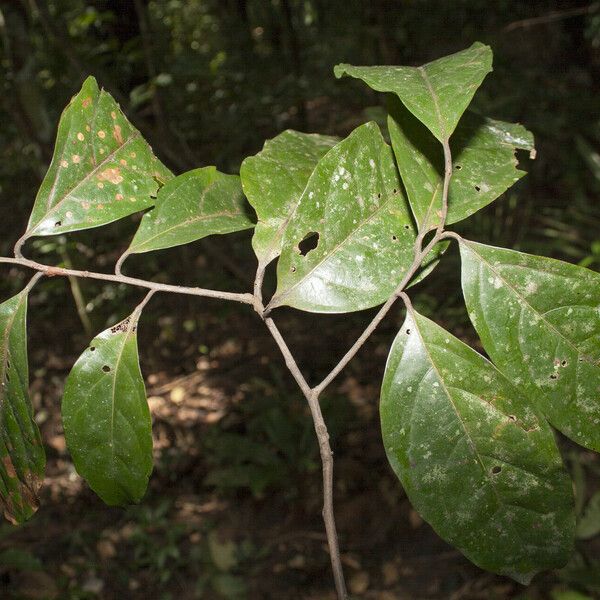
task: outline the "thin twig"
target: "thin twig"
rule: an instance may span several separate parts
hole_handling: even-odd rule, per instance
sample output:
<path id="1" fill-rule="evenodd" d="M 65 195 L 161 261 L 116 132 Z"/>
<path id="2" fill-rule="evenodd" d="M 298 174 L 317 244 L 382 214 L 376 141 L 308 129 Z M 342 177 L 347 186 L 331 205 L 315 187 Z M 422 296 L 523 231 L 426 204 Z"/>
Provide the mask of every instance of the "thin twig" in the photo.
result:
<path id="1" fill-rule="evenodd" d="M 595 13 L 600 7 L 600 2 L 595 2 L 585 7 L 574 8 L 561 11 L 554 11 L 538 17 L 529 18 L 516 21 L 510 23 L 503 28 L 503 32 L 508 32 L 523 28 L 528 28 L 534 26 L 558 21 L 578 16 Z"/>
<path id="2" fill-rule="evenodd" d="M 246 293 L 236 293 L 213 290 L 196 287 L 179 286 L 159 283 L 126 276 L 55 267 L 24 258 L 16 258 L 0 257 L 0 263 L 13 264 L 37 270 L 48 276 L 72 276 L 107 281 L 140 287 L 158 291 L 186 295 L 199 296 L 234 301 L 250 305 L 254 305 L 254 298 L 252 294 Z"/>

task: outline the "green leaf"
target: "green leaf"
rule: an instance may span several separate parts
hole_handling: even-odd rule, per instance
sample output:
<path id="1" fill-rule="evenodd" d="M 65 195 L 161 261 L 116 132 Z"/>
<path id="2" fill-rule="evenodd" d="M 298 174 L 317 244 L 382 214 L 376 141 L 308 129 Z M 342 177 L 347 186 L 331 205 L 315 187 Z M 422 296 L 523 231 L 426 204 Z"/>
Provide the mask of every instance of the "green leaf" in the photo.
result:
<path id="1" fill-rule="evenodd" d="M 529 150 L 531 157 L 535 156 L 533 135 L 520 125 L 507 123 L 486 118 L 467 111 L 450 142 L 453 160 L 453 175 L 450 182 L 448 204 L 447 225 L 464 219 L 492 202 L 526 173 L 517 169 L 516 149 Z M 392 144 L 402 179 L 405 186 L 412 210 L 420 229 L 426 231 L 437 227 L 442 206 L 442 192 L 444 176 L 444 162 L 442 149 L 430 132 L 397 100 L 392 104 L 388 121 Z"/>
<path id="2" fill-rule="evenodd" d="M 39 430 L 33 418 L 33 413 L 28 391 L 29 381 L 26 322 L 28 298 L 28 289 L 0 304 L 0 505 L 6 518 L 14 524 L 22 523 L 33 515 L 39 506 L 38 492 L 44 476 L 45 464 L 45 455 Z"/>
<path id="3" fill-rule="evenodd" d="M 354 311 L 375 306 L 387 300 L 412 262 L 416 235 L 407 203 L 402 191 L 391 149 L 384 141 L 376 124 L 372 122 L 360 126 L 322 158 L 311 176 L 285 232 L 277 270 L 278 286 L 269 308 L 285 305 L 313 312 L 334 313 Z M 313 250 L 303 250 L 303 241 L 308 235 L 317 246 Z"/>
<path id="4" fill-rule="evenodd" d="M 381 418 L 383 437 L 388 458 L 414 506 L 442 537 L 457 547 L 478 566 L 525 583 L 538 571 L 566 564 L 573 547 L 574 519 L 572 490 L 550 427 L 521 396 L 517 388 L 488 361 L 436 324 L 410 310 L 392 346 L 386 368 L 381 395 Z"/>
<path id="5" fill-rule="evenodd" d="M 420 67 L 382 66 L 360 67 L 342 64 L 336 66 L 334 71 L 337 78 L 347 75 L 363 80 L 368 86 L 377 91 L 395 93 L 411 113 L 428 128 L 440 142 L 447 140 L 454 131 L 462 114 L 470 103 L 474 94 L 487 74 L 492 71 L 492 52 L 489 47 L 477 42 L 468 49 L 434 61 Z"/>
<path id="6" fill-rule="evenodd" d="M 110 506 L 138 502 L 144 495 L 152 468 L 152 446 L 151 419 L 146 399 L 144 384 L 139 365 L 136 329 L 140 312 L 136 311 L 129 318 L 98 335 L 78 360 L 67 378 L 62 405 L 62 414 L 66 440 L 77 470 L 88 482 L 91 488 Z"/>
<path id="7" fill-rule="evenodd" d="M 145 214 L 125 255 L 140 253 L 186 244 L 213 234 L 225 234 L 250 228 L 254 225 L 245 210 L 245 204 L 239 176 L 219 173 L 214 166 L 192 170 L 171 180 L 159 190 L 154 209 Z"/>
<path id="8" fill-rule="evenodd" d="M 469 314 L 486 351 L 497 366 L 529 395 L 537 397 L 542 411 L 553 426 L 579 444 L 600 451 L 600 275 L 587 269 L 552 259 L 540 257 L 463 240 L 460 244 L 462 263 L 462 286 Z"/>
<path id="9" fill-rule="evenodd" d="M 60 120 L 53 159 L 38 193 L 24 238 L 70 232 L 104 225 L 151 206 L 160 183 L 169 179 L 173 175 L 154 156 L 150 147 L 122 113 L 118 105 L 108 93 L 99 89 L 95 79 L 90 76 L 64 111 Z"/>
<path id="10" fill-rule="evenodd" d="M 306 134 L 291 130 L 287 130 L 265 143 L 263 150 L 256 155 L 245 159 L 241 165 L 240 174 L 244 191 L 250 203 L 256 210 L 258 221 L 252 243 L 255 252 L 260 264 L 265 266 L 280 254 L 285 227 L 296 208 L 310 176 L 318 162 L 339 140 L 338 138 L 314 134 Z"/>

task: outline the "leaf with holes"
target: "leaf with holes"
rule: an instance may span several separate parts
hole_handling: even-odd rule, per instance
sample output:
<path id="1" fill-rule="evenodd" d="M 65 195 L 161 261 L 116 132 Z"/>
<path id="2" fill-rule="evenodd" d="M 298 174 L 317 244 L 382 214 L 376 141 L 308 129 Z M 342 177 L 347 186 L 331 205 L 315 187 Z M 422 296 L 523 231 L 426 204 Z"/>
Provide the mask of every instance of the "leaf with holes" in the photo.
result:
<path id="1" fill-rule="evenodd" d="M 391 66 L 372 66 L 364 67 L 342 64 L 335 66 L 335 75 L 339 78 L 345 75 L 360 79 L 376 91 L 393 93 L 397 95 L 409 111 L 430 130 L 433 135 L 441 142 L 449 139 L 476 91 L 485 77 L 492 69 L 492 52 L 489 47 L 477 42 L 468 49 L 434 61 L 419 67 Z"/>
<path id="2" fill-rule="evenodd" d="M 493 120 L 467 112 L 459 124 L 450 142 L 453 159 L 453 173 L 449 188 L 447 224 L 452 224 L 466 218 L 490 203 L 527 173 L 517 169 L 516 149 L 528 150 L 531 157 L 535 156 L 533 135 L 520 125 Z M 444 160 L 442 150 L 433 135 L 397 100 L 390 103 L 390 114 L 388 122 L 392 145 L 413 213 L 421 231 L 426 231 L 437 227 L 442 206 L 442 193 L 444 174 Z"/>
<path id="3" fill-rule="evenodd" d="M 571 483 L 565 470 L 551 429 L 521 395 L 517 388 L 488 361 L 432 321 L 410 310 L 389 354 L 381 394 L 381 424 L 387 456 L 414 507 L 442 537 L 457 547 L 478 566 L 527 584 L 538 571 L 564 565 L 573 549 L 574 515 Z"/>
<path id="4" fill-rule="evenodd" d="M 66 440 L 78 473 L 86 479 L 93 490 L 109 505 L 119 505 L 139 501 L 144 495 L 152 468 L 152 445 L 151 420 L 139 364 L 136 329 L 139 316 L 137 310 L 131 317 L 98 335 L 78 360 L 67 378 L 62 405 L 62 414 Z"/>
<path id="5" fill-rule="evenodd" d="M 118 105 L 108 93 L 99 89 L 95 79 L 90 76 L 84 83 L 81 90 L 71 101 L 61 116 L 54 153 L 51 164 L 37 195 L 24 240 L 32 236 L 42 236 L 81 230 L 107 224 L 153 205 L 158 186 L 173 176 L 155 157 L 150 147 L 122 113 Z"/>
<path id="6" fill-rule="evenodd" d="M 45 455 L 39 430 L 33 418 L 32 408 L 28 392 L 29 381 L 26 322 L 28 297 L 26 290 L 0 305 L 0 333 L 1 337 L 0 354 L 0 505 L 6 518 L 14 524 L 22 523 L 34 514 L 39 505 L 38 492 L 44 476 L 45 464 Z"/>
<path id="7" fill-rule="evenodd" d="M 287 130 L 265 143 L 263 150 L 256 155 L 245 159 L 242 164 L 240 171 L 243 189 L 249 201 L 256 211 L 258 219 L 252 244 L 260 265 L 265 266 L 280 254 L 283 236 L 287 223 L 295 210 L 309 178 L 318 162 L 339 140 L 338 138 L 314 134 L 306 134 L 291 130 Z"/>
<path id="8" fill-rule="evenodd" d="M 528 393 L 537 397 L 542 410 L 552 425 L 574 441 L 600 452 L 600 274 L 560 261 L 462 240 L 460 244 L 462 264 L 462 286 L 470 317 L 488 354 L 498 367 Z"/>
<path id="9" fill-rule="evenodd" d="M 277 268 L 278 286 L 269 308 L 285 305 L 313 312 L 334 313 L 354 311 L 378 305 L 388 299 L 412 263 L 416 235 L 407 203 L 402 191 L 391 149 L 384 141 L 377 125 L 371 122 L 357 128 L 323 157 L 313 172 L 285 231 L 282 251 Z"/>
<path id="10" fill-rule="evenodd" d="M 125 255 L 140 253 L 186 244 L 213 234 L 225 234 L 250 228 L 254 225 L 245 209 L 245 203 L 239 176 L 220 173 L 213 166 L 192 170 L 169 181 L 159 191 L 154 209 L 145 214 L 135 235 Z"/>

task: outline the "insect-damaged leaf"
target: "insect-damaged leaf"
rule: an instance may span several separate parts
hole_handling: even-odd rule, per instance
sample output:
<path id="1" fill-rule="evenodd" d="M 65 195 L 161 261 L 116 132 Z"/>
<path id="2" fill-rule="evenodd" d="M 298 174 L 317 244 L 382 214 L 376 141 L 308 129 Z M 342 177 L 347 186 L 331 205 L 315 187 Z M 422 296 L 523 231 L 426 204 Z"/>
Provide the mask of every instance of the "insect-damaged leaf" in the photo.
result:
<path id="1" fill-rule="evenodd" d="M 357 128 L 323 157 L 312 174 L 284 234 L 283 247 L 277 268 L 278 287 L 269 307 L 286 305 L 308 311 L 330 313 L 354 311 L 374 306 L 385 301 L 395 289 L 413 260 L 415 233 L 407 203 L 402 191 L 391 149 L 384 141 L 376 124 L 371 122 Z"/>
<path id="2" fill-rule="evenodd" d="M 516 149 L 528 150 L 534 156 L 534 144 L 533 135 L 520 125 L 493 120 L 467 112 L 462 119 L 450 141 L 453 160 L 453 174 L 450 182 L 446 223 L 451 224 L 466 218 L 493 201 L 526 173 L 517 169 Z M 390 104 L 388 123 L 392 144 L 400 172 L 414 216 L 421 230 L 429 230 L 439 225 L 444 175 L 444 159 L 441 147 L 431 134 L 398 100 L 394 99 Z"/>
<path id="3" fill-rule="evenodd" d="M 33 418 L 32 409 L 28 393 L 29 378 L 27 352 L 26 318 L 28 298 L 26 290 L 0 305 L 0 498 L 0 506 L 8 520 L 16 524 L 24 522 L 34 514 L 38 507 L 38 491 L 44 475 L 45 463 L 45 455 L 39 430 Z"/>
<path id="4" fill-rule="evenodd" d="M 252 243 L 255 252 L 260 264 L 264 266 L 280 254 L 283 235 L 290 217 L 296 208 L 309 178 L 318 162 L 339 140 L 338 138 L 314 134 L 306 134 L 291 130 L 287 130 L 265 143 L 263 150 L 256 155 L 245 159 L 242 164 L 240 174 L 245 194 L 257 213 L 258 221 Z"/>
<path id="5" fill-rule="evenodd" d="M 362 80 L 375 91 L 395 93 L 411 113 L 428 128 L 440 142 L 448 139 L 454 131 L 462 114 L 470 103 L 473 96 L 485 77 L 492 69 L 492 52 L 489 47 L 477 42 L 468 49 L 434 61 L 419 67 L 387 66 L 376 66 L 362 67 L 343 64 L 335 66 L 335 75 L 339 78 L 345 74 Z"/>
<path id="6" fill-rule="evenodd" d="M 213 234 L 223 234 L 250 228 L 254 225 L 245 209 L 245 203 L 239 176 L 220 173 L 213 166 L 192 170 L 169 181 L 159 190 L 154 209 L 145 214 L 126 254 L 141 253 L 186 244 Z"/>
<path id="7" fill-rule="evenodd" d="M 478 566 L 526 583 L 539 571 L 563 565 L 571 553 L 574 534 L 574 514 L 571 484 L 564 468 L 550 427 L 520 395 L 519 391 L 488 361 L 436 324 L 416 313 L 410 311 L 392 346 L 386 368 L 381 395 L 381 419 L 384 442 L 389 460 L 414 506 L 442 537 L 457 547 Z"/>
<path id="8" fill-rule="evenodd" d="M 463 240 L 460 244 L 462 264 L 462 287 L 470 317 L 488 354 L 498 367 L 529 394 L 537 397 L 541 409 L 552 425 L 579 444 L 600 452 L 600 275 L 587 269 L 549 258 L 540 257 Z"/>
<path id="9" fill-rule="evenodd" d="M 139 365 L 136 329 L 138 316 L 137 311 L 128 319 L 98 335 L 77 361 L 67 379 L 62 404 L 62 414 L 66 440 L 77 470 L 88 482 L 91 487 L 109 506 L 137 502 L 143 497 L 152 468 L 152 447 L 151 420 Z"/>
<path id="10" fill-rule="evenodd" d="M 61 116 L 53 158 L 36 198 L 25 237 L 49 235 L 85 229 L 107 224 L 152 205 L 160 182 L 168 180 L 172 175 L 154 156 L 150 147 L 122 113 L 118 105 L 108 93 L 99 89 L 95 79 L 90 76 L 84 83 L 81 90 L 71 101 Z"/>

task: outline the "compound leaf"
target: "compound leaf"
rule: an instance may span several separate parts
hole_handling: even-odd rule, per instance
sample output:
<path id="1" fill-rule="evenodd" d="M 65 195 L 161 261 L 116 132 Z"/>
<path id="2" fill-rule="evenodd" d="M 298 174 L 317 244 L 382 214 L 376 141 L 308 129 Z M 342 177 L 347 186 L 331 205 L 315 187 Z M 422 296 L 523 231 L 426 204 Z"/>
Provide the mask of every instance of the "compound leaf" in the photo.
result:
<path id="1" fill-rule="evenodd" d="M 550 427 L 523 398 L 517 388 L 488 361 L 436 324 L 410 310 L 392 346 L 386 368 L 381 395 L 381 424 L 388 458 L 414 506 L 442 537 L 457 547 L 478 566 L 526 583 L 539 571 L 565 564 L 572 550 L 575 524 L 571 484 L 564 467 Z"/>
<path id="2" fill-rule="evenodd" d="M 115 101 L 107 92 L 99 89 L 95 79 L 90 76 L 83 84 L 81 91 L 73 98 L 61 116 L 54 153 L 51 164 L 38 193 L 24 238 L 70 232 L 104 225 L 151 206 L 160 183 L 169 179 L 172 175 L 158 160 L 147 143 L 126 118 Z"/>
<path id="3" fill-rule="evenodd" d="M 368 86 L 377 91 L 394 93 L 398 96 L 409 111 L 430 130 L 433 135 L 441 142 L 448 140 L 484 78 L 492 69 L 492 52 L 489 47 L 477 42 L 468 49 L 434 61 L 420 67 L 380 66 L 361 67 L 344 64 L 335 66 L 335 75 L 339 78 L 346 75 L 363 80 Z"/>
<path id="4" fill-rule="evenodd" d="M 492 202 L 526 173 L 517 169 L 516 149 L 529 150 L 531 157 L 535 156 L 533 135 L 522 126 L 486 118 L 467 111 L 450 140 L 453 160 L 453 172 L 449 189 L 447 225 L 464 219 Z M 442 206 L 442 192 L 444 176 L 443 153 L 440 146 L 430 133 L 399 101 L 391 103 L 388 124 L 392 145 L 413 213 L 420 229 L 425 231 L 437 227 Z"/>
<path id="5" fill-rule="evenodd" d="M 0 505 L 6 518 L 14 524 L 19 524 L 30 518 L 36 511 L 39 505 L 38 492 L 44 476 L 45 464 L 45 455 L 39 430 L 33 418 L 32 408 L 28 393 L 29 377 L 27 351 L 26 321 L 28 298 L 28 290 L 23 291 L 0 305 Z"/>
<path id="6" fill-rule="evenodd" d="M 143 497 L 152 468 L 152 445 L 151 420 L 139 365 L 136 329 L 139 315 L 136 311 L 131 317 L 98 335 L 78 360 L 67 378 L 62 405 L 62 414 L 66 440 L 77 470 L 88 482 L 91 488 L 109 505 L 119 505 L 138 501 Z"/>
<path id="7" fill-rule="evenodd" d="M 384 141 L 377 125 L 372 121 L 359 127 L 324 156 L 315 169 L 286 228 L 277 270 L 278 287 L 269 307 L 285 305 L 313 312 L 334 313 L 361 310 L 384 302 L 391 294 L 412 262 L 416 235 L 406 200 L 402 192 L 391 149 Z M 317 246 L 309 250 L 302 246 L 311 242 Z"/>
<path id="8" fill-rule="evenodd" d="M 225 234 L 250 228 L 254 225 L 245 209 L 245 203 L 239 176 L 219 173 L 214 166 L 192 170 L 169 181 L 159 190 L 154 209 L 145 214 L 126 254 L 141 253 L 186 244 L 213 234 Z"/>
<path id="9" fill-rule="evenodd" d="M 600 275 L 587 269 L 560 261 L 462 240 L 460 244 L 462 264 L 462 287 L 470 317 L 489 356 L 502 371 L 530 395 L 536 396 L 543 412 L 552 425 L 574 441 L 600 452 Z"/>
<path id="10" fill-rule="evenodd" d="M 297 205 L 309 178 L 318 162 L 339 140 L 338 138 L 314 134 L 306 134 L 291 130 L 287 130 L 265 143 L 262 151 L 256 155 L 245 159 L 241 165 L 240 174 L 244 191 L 250 203 L 256 210 L 258 221 L 252 243 L 256 255 L 261 265 L 265 266 L 280 254 L 283 235 L 287 224 Z"/>

